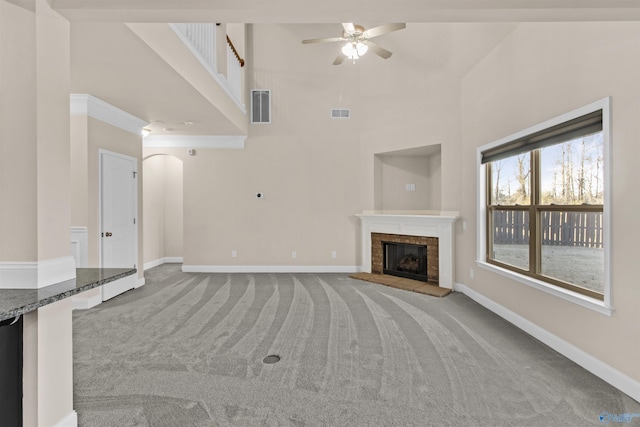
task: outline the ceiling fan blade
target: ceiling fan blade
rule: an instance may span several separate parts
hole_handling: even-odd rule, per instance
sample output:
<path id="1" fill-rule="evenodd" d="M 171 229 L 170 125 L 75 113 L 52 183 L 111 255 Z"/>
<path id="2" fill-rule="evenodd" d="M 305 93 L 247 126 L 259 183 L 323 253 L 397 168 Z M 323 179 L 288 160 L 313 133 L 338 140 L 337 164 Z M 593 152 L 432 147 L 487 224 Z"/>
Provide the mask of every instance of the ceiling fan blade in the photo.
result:
<path id="1" fill-rule="evenodd" d="M 353 23 L 342 23 L 344 30 L 347 34 L 351 34 L 355 32 L 355 27 Z"/>
<path id="2" fill-rule="evenodd" d="M 367 41 L 366 43 L 369 48 L 369 50 L 376 54 L 384 59 L 388 59 L 392 54 L 392 52 L 387 50 L 383 48 L 371 41 Z"/>
<path id="3" fill-rule="evenodd" d="M 391 23 L 369 29 L 364 32 L 363 36 L 366 38 L 371 38 L 406 28 L 406 23 Z"/>
<path id="4" fill-rule="evenodd" d="M 346 57 L 342 54 L 339 54 L 336 58 L 333 63 L 333 65 L 339 65 L 343 62 Z"/>
<path id="5" fill-rule="evenodd" d="M 332 37 L 330 38 L 329 38 L 307 39 L 302 41 L 302 44 L 318 43 L 335 42 L 343 41 L 347 40 L 342 37 Z"/>

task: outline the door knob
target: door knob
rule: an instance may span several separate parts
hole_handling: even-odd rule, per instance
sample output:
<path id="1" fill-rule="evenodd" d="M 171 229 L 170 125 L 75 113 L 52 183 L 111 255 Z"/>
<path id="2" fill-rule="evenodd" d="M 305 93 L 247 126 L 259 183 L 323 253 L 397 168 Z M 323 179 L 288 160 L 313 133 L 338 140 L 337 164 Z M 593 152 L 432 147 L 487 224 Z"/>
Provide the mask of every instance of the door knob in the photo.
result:
<path id="1" fill-rule="evenodd" d="M 107 232 L 105 233 L 106 237 L 111 237 L 112 235 L 112 233 L 111 232 Z"/>

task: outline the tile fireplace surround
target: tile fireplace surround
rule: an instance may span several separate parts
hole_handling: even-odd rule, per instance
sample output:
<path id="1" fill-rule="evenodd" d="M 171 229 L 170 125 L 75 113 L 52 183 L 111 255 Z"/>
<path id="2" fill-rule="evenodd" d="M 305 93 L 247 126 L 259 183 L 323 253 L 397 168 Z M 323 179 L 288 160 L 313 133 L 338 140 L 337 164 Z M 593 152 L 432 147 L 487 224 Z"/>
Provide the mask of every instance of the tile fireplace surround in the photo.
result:
<path id="1" fill-rule="evenodd" d="M 451 289 L 453 288 L 454 225 L 459 216 L 458 212 L 444 211 L 366 211 L 357 215 L 361 220 L 361 226 L 362 244 L 361 248 L 362 256 L 361 264 L 363 272 L 372 273 L 372 233 L 375 233 L 438 238 L 439 282 L 440 287 Z"/>

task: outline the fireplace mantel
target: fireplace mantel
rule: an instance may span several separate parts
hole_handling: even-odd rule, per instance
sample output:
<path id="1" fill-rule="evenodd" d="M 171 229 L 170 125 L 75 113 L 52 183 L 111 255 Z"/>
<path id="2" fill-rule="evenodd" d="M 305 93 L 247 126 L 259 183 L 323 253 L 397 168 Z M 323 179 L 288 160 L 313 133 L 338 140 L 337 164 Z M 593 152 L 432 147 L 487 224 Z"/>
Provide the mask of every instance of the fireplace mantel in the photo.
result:
<path id="1" fill-rule="evenodd" d="M 433 237 L 439 238 L 439 286 L 444 288 L 453 289 L 454 225 L 459 216 L 459 212 L 445 211 L 364 211 L 364 213 L 355 215 L 361 219 L 361 232 L 362 244 L 361 248 L 362 258 L 361 267 L 363 272 L 371 273 L 371 233 L 383 233 L 416 236 Z"/>

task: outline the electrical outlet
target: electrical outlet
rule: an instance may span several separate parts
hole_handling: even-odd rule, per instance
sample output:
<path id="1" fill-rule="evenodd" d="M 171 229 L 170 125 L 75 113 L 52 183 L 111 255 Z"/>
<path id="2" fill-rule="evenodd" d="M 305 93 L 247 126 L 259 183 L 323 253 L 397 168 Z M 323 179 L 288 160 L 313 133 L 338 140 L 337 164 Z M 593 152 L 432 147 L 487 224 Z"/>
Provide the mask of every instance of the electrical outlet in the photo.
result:
<path id="1" fill-rule="evenodd" d="M 297 258 L 297 254 L 296 251 L 292 251 L 291 256 L 292 256 L 292 260 L 293 259 Z"/>
<path id="2" fill-rule="evenodd" d="M 332 251 L 331 254 L 331 258 L 336 259 L 337 257 L 337 253 L 336 251 Z"/>
<path id="3" fill-rule="evenodd" d="M 231 252 L 231 256 L 234 258 L 237 257 L 237 252 L 236 250 L 232 250 Z"/>
<path id="4" fill-rule="evenodd" d="M 474 269 L 472 268 L 470 268 L 469 275 L 472 280 L 474 277 Z"/>

